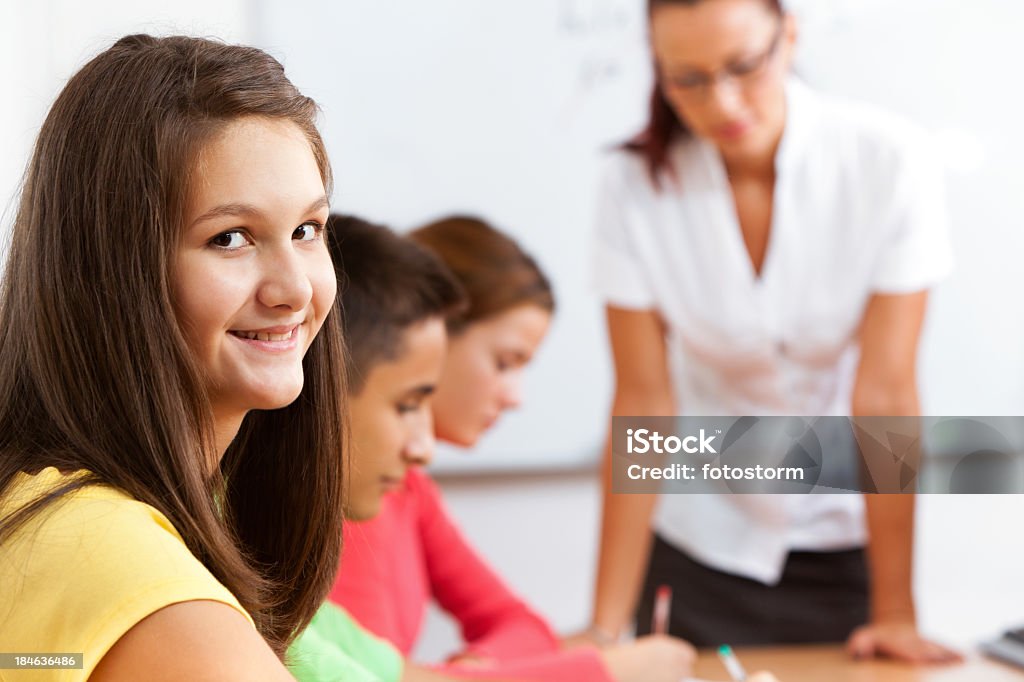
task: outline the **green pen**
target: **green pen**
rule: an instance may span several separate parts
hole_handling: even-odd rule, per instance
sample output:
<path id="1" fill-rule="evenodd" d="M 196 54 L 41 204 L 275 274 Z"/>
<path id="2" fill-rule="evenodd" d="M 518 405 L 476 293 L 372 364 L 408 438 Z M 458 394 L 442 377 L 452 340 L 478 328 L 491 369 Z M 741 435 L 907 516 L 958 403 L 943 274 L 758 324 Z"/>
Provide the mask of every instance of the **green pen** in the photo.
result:
<path id="1" fill-rule="evenodd" d="M 718 654 L 726 669 L 734 682 L 744 682 L 748 679 L 746 673 L 732 649 L 729 645 L 722 644 L 718 650 Z"/>

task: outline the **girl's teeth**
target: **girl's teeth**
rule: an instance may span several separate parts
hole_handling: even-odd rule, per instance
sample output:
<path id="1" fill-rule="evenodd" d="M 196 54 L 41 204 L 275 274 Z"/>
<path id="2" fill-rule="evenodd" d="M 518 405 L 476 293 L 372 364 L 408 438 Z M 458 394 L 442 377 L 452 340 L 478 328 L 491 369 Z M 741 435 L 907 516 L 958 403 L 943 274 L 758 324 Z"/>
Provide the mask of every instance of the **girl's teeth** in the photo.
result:
<path id="1" fill-rule="evenodd" d="M 286 341 L 292 337 L 293 332 L 289 332 L 284 334 L 272 334 L 240 331 L 236 333 L 241 337 L 249 340 L 272 341 Z"/>

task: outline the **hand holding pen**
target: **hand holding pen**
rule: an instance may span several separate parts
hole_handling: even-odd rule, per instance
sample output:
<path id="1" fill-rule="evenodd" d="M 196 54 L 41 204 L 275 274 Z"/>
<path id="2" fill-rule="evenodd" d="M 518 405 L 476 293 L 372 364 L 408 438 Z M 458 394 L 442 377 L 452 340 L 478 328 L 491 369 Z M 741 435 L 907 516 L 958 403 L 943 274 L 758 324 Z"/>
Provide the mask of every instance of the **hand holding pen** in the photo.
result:
<path id="1" fill-rule="evenodd" d="M 777 678 L 772 674 L 765 672 L 758 672 L 751 676 L 748 676 L 732 649 L 729 645 L 722 645 L 718 650 L 718 654 L 733 682 L 778 682 Z"/>
<path id="2" fill-rule="evenodd" d="M 656 636 L 668 636 L 671 618 L 672 588 L 668 585 L 662 585 L 656 590 L 653 610 L 651 631 Z M 719 655 L 722 661 L 734 682 L 779 682 L 771 673 L 761 672 L 748 676 L 729 645 L 723 645 L 719 650 Z"/>

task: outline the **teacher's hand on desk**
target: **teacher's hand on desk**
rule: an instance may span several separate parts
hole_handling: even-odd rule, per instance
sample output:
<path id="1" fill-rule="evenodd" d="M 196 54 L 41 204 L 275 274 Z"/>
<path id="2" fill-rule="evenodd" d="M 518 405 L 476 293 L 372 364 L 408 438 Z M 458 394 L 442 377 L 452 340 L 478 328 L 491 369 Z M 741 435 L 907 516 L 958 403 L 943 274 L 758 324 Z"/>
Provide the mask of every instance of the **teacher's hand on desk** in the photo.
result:
<path id="1" fill-rule="evenodd" d="M 855 658 L 885 657 L 916 664 L 958 663 L 963 661 L 962 655 L 955 651 L 944 646 L 928 640 L 921 636 L 914 623 L 906 622 L 881 622 L 862 626 L 853 632 L 847 642 L 847 650 Z"/>

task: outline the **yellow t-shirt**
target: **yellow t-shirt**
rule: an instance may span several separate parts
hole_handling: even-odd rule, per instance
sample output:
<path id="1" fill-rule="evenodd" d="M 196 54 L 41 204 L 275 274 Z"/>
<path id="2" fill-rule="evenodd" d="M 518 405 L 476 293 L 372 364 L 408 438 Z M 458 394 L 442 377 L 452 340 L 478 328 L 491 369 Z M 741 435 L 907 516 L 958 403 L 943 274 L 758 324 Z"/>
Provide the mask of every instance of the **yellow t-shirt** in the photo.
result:
<path id="1" fill-rule="evenodd" d="M 163 607 L 190 600 L 211 600 L 228 604 L 251 619 L 231 593 L 191 554 L 178 532 L 161 512 L 108 486 L 86 486 L 47 506 L 0 546 L 0 653 L 39 654 L 84 654 L 83 669 L 29 670 L 0 669 L 0 681 L 49 680 L 64 682 L 86 680 L 111 646 L 139 621 Z M 0 516 L 4 516 L 45 492 L 82 473 L 64 475 L 52 467 L 34 475 L 18 474 L 0 501 Z"/>

